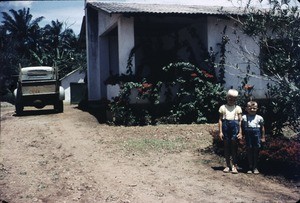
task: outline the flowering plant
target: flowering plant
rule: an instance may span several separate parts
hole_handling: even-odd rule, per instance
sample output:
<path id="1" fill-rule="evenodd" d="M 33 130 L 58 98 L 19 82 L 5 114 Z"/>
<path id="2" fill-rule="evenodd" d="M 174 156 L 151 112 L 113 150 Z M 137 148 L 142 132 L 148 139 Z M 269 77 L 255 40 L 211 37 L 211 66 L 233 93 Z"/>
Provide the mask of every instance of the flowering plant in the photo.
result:
<path id="1" fill-rule="evenodd" d="M 205 77 L 209 78 L 213 78 L 214 76 L 206 71 L 204 70 L 202 70 L 202 74 L 203 73 Z"/>
<path id="2" fill-rule="evenodd" d="M 246 84 L 245 84 L 243 88 L 245 92 L 244 94 L 246 98 L 249 98 L 249 100 L 252 100 L 252 94 L 254 87 L 254 85 Z"/>
<path id="3" fill-rule="evenodd" d="M 137 89 L 139 93 L 139 94 L 143 95 L 144 94 L 150 94 L 151 92 L 152 84 L 150 83 L 144 82 L 143 84 L 142 82 L 142 87 L 141 87 Z"/>

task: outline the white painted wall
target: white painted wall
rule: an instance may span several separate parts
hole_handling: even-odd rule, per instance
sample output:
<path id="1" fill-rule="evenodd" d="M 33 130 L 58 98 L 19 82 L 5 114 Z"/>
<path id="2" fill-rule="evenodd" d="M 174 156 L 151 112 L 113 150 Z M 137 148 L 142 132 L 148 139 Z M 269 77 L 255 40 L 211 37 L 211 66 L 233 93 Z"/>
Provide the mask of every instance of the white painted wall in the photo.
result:
<path id="1" fill-rule="evenodd" d="M 63 78 L 61 80 L 61 85 L 65 90 L 65 98 L 64 102 L 70 102 L 71 100 L 71 94 L 70 87 L 70 83 L 74 82 L 77 83 L 84 83 L 85 73 L 83 72 L 78 71 L 80 70 L 75 70 Z"/>
<path id="2" fill-rule="evenodd" d="M 260 74 L 259 66 L 255 66 L 253 62 L 259 65 L 257 58 L 253 58 L 253 54 L 258 55 L 260 51 L 259 47 L 255 41 L 251 38 L 245 35 L 238 30 L 236 30 L 233 24 L 233 21 L 222 19 L 218 19 L 217 17 L 209 16 L 208 19 L 208 48 L 211 47 L 213 48 L 214 52 L 220 52 L 220 47 L 216 44 L 221 42 L 223 29 L 227 26 L 225 34 L 230 40 L 226 47 L 226 51 L 225 82 L 226 80 L 225 88 L 228 89 L 232 87 L 238 90 L 241 90 L 242 81 L 246 76 L 246 68 L 250 59 L 251 63 L 250 73 L 254 76 L 251 76 L 248 83 L 251 85 L 254 85 L 253 96 L 256 98 L 264 98 L 265 96 L 267 83 L 272 82 L 263 78 Z M 250 54 L 244 56 L 242 49 L 252 54 Z M 216 61 L 217 63 L 220 61 Z"/>
<path id="3" fill-rule="evenodd" d="M 132 18 L 123 17 L 122 15 L 116 14 L 110 15 L 104 12 L 100 11 L 96 15 L 97 21 L 97 25 L 92 21 L 87 23 L 93 24 L 96 30 L 91 27 L 87 26 L 89 31 L 87 37 L 95 40 L 92 42 L 88 40 L 88 45 L 95 47 L 90 50 L 88 46 L 88 62 L 88 78 L 89 82 L 88 84 L 89 100 L 99 100 L 102 98 L 107 97 L 107 88 L 103 82 L 108 78 L 109 74 L 109 70 L 112 69 L 114 74 L 125 74 L 127 70 L 127 62 L 129 54 L 131 50 L 134 46 L 134 19 Z M 114 28 L 117 28 L 118 38 L 113 37 L 108 35 Z M 133 68 L 132 66 L 133 73 L 135 70 L 135 63 L 134 58 L 132 62 Z M 118 66 L 118 71 L 115 71 L 116 65 Z M 114 56 L 110 56 L 111 52 L 115 54 Z M 89 19 L 87 17 L 87 22 Z M 95 34 L 97 37 L 96 39 Z M 111 50 L 116 49 L 118 50 Z"/>
<path id="4" fill-rule="evenodd" d="M 134 18 L 132 17 L 129 18 L 125 17 L 120 17 L 118 20 L 118 34 L 119 62 L 119 73 L 122 74 L 120 73 L 126 74 L 128 57 L 130 55 L 130 51 L 131 51 L 135 44 L 134 37 L 135 39 L 134 30 Z M 134 74 L 135 72 L 135 60 L 133 56 L 132 63 L 132 70 Z"/>

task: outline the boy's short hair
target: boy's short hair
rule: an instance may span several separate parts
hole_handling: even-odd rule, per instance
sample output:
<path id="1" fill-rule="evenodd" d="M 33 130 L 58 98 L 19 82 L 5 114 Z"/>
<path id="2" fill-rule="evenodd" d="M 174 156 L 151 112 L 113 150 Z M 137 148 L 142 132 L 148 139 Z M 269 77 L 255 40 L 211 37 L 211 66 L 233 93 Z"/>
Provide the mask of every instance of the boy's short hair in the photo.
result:
<path id="1" fill-rule="evenodd" d="M 228 89 L 227 96 L 237 97 L 238 95 L 238 91 L 234 89 L 230 89 L 229 91 Z"/>
<path id="2" fill-rule="evenodd" d="M 247 107 L 258 107 L 258 103 L 255 101 L 251 101 L 247 102 Z"/>

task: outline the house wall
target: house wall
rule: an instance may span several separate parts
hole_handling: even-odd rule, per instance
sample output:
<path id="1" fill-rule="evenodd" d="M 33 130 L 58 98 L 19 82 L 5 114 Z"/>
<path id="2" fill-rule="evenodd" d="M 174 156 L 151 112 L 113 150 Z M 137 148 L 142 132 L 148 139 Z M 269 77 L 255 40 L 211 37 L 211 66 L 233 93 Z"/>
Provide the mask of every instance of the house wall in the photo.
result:
<path id="1" fill-rule="evenodd" d="M 206 57 L 203 52 L 207 50 L 207 24 L 206 17 L 199 17 L 192 23 L 189 26 L 182 29 L 178 32 L 180 39 L 182 42 L 186 41 L 186 43 L 191 47 L 193 56 L 194 54 L 195 60 L 195 65 L 201 66 L 203 63 L 204 58 Z M 187 52 L 186 47 L 183 47 L 178 53 L 179 58 L 183 60 L 183 61 L 187 61 L 191 58 L 191 53 Z M 204 69 L 208 67 L 200 67 L 198 68 Z"/>
<path id="2" fill-rule="evenodd" d="M 86 35 L 87 41 L 87 65 L 88 69 L 87 73 L 88 85 L 88 98 L 90 101 L 97 100 L 101 97 L 100 74 L 99 62 L 98 43 L 98 12 L 95 10 L 87 6 L 86 11 L 86 29 L 87 37 Z"/>
<path id="3" fill-rule="evenodd" d="M 118 51 L 119 57 L 119 69 L 120 73 L 126 74 L 127 69 L 128 59 L 129 56 L 131 51 L 135 44 L 134 24 L 134 19 L 133 17 L 127 18 L 129 17 L 123 17 L 123 16 L 118 19 L 118 43 L 119 53 Z M 133 55 L 132 62 L 132 70 L 134 74 L 135 72 L 135 60 Z"/>
<path id="4" fill-rule="evenodd" d="M 224 35 L 228 36 L 230 40 L 226 46 L 226 59 L 225 72 L 225 88 L 228 89 L 232 87 L 238 90 L 242 90 L 242 83 L 243 79 L 247 76 L 247 71 L 248 61 L 250 61 L 250 74 L 252 75 L 249 79 L 248 84 L 254 85 L 253 97 L 258 98 L 265 98 L 266 89 L 266 85 L 272 81 L 262 79 L 260 75 L 260 70 L 258 66 L 259 62 L 256 58 L 252 57 L 255 55 L 258 55 L 260 51 L 258 44 L 252 38 L 245 35 L 235 28 L 233 21 L 226 19 L 221 19 L 215 16 L 209 16 L 208 18 L 207 37 L 208 48 L 211 46 L 215 53 L 218 52 L 220 53 L 220 46 L 217 45 L 222 41 L 223 31 L 226 25 L 226 30 Z M 249 53 L 250 54 L 245 54 L 245 51 Z M 219 60 L 216 61 L 218 64 Z"/>
<path id="5" fill-rule="evenodd" d="M 107 97 L 107 88 L 104 82 L 110 75 L 110 71 L 114 74 L 125 74 L 127 70 L 126 68 L 129 54 L 134 45 L 134 27 L 133 18 L 128 18 L 118 14 L 108 15 L 106 12 L 98 11 L 88 7 L 86 10 L 87 14 L 87 36 L 88 50 L 87 48 L 88 56 L 88 99 L 91 101 L 99 100 Z M 132 65 L 132 69 L 134 72 L 135 62 L 133 58 Z M 117 28 L 117 32 L 113 31 Z"/>

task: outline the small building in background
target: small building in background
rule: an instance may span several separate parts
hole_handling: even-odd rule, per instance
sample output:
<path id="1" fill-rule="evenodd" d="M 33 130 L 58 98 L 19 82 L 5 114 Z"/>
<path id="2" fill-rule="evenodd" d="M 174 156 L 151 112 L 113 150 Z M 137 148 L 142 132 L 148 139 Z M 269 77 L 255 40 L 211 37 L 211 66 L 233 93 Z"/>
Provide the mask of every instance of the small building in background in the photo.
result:
<path id="1" fill-rule="evenodd" d="M 81 69 L 77 69 L 64 76 L 66 77 L 61 78 L 61 85 L 65 90 L 65 98 L 64 102 L 73 104 L 77 104 L 85 97 L 85 93 L 86 87 L 85 80 L 86 72 Z"/>

